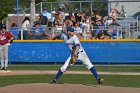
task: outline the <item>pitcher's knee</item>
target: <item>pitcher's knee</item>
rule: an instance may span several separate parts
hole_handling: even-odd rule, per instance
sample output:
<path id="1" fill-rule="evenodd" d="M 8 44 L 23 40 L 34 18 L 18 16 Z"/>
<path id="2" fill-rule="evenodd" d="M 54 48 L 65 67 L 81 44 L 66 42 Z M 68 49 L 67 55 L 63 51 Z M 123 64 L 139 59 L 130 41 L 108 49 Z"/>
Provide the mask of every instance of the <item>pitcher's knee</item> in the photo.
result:
<path id="1" fill-rule="evenodd" d="M 91 63 L 90 65 L 86 65 L 87 68 L 89 69 L 93 67 L 93 65 Z"/>
<path id="2" fill-rule="evenodd" d="M 67 71 L 65 70 L 67 69 L 62 67 L 59 69 L 63 72 Z"/>

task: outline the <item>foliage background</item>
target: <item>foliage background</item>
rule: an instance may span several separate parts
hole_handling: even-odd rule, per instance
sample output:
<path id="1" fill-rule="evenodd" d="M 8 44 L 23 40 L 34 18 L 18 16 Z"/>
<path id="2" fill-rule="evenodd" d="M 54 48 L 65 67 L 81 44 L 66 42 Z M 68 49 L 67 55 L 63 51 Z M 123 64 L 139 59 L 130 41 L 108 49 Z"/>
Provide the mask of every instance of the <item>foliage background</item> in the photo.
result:
<path id="1" fill-rule="evenodd" d="M 12 13 L 16 13 L 17 12 L 13 9 L 16 7 L 16 0 L 0 0 L 0 21 L 2 21 L 2 19 L 6 18 L 8 14 Z M 30 0 L 19 0 L 19 6 L 24 9 L 30 7 Z M 43 0 L 35 0 L 35 2 L 36 4 L 42 2 L 40 1 L 45 1 Z M 54 2 L 58 0 L 45 0 L 49 2 Z"/>
<path id="2" fill-rule="evenodd" d="M 16 2 L 17 0 L 0 0 L 1 1 L 0 4 L 0 21 L 1 23 L 2 19 L 6 18 L 8 14 L 13 13 L 11 14 L 16 13 L 16 10 L 13 8 L 16 8 Z M 44 1 L 45 2 L 57 2 L 62 3 L 64 1 L 96 1 L 99 2 L 97 1 L 101 2 L 99 1 L 105 2 L 108 0 L 35 0 L 36 5 L 37 4 Z M 30 7 L 30 0 L 18 0 L 19 3 L 19 8 L 22 8 L 24 10 L 25 9 Z M 106 5 L 104 4 L 106 3 L 101 3 L 101 5 L 99 5 L 97 4 L 99 6 L 100 6 L 98 10 L 102 13 L 106 13 L 104 11 L 106 10 L 104 10 Z M 19 10 L 19 12 L 22 11 L 22 10 Z M 95 6 L 97 5 L 96 4 L 94 5 Z"/>

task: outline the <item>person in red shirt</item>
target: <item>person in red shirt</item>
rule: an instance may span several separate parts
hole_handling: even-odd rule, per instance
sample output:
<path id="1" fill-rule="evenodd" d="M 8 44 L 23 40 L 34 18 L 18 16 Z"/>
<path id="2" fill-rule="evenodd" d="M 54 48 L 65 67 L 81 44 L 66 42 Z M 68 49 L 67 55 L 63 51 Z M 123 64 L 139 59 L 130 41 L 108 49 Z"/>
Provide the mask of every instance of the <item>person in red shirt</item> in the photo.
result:
<path id="1" fill-rule="evenodd" d="M 0 51 L 1 65 L 1 70 L 3 70 L 7 71 L 8 63 L 8 47 L 13 41 L 13 37 L 11 33 L 6 31 L 6 25 L 4 24 L 3 23 L 0 29 Z"/>

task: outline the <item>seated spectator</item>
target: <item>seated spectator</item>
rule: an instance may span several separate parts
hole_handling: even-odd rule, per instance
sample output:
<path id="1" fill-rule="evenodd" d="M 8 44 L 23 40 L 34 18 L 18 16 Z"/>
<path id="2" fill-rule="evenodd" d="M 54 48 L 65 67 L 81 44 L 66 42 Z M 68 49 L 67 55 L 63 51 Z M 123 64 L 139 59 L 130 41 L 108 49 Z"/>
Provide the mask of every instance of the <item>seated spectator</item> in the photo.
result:
<path id="1" fill-rule="evenodd" d="M 55 19 L 54 23 L 55 27 L 55 33 L 61 33 L 63 29 L 63 20 L 58 13 L 56 14 L 55 15 Z"/>
<path id="2" fill-rule="evenodd" d="M 51 39 L 54 33 L 53 34 L 53 29 L 50 27 L 48 27 L 43 33 L 43 39 Z"/>
<path id="3" fill-rule="evenodd" d="M 58 8 L 56 12 L 58 13 L 61 19 L 65 19 L 65 14 L 62 10 L 62 8 Z"/>
<path id="4" fill-rule="evenodd" d="M 34 27 L 32 29 L 32 34 L 33 32 L 32 39 L 42 39 L 43 38 L 43 34 L 44 30 L 40 25 L 40 24 L 37 20 L 34 24 Z"/>
<path id="5" fill-rule="evenodd" d="M 42 11 L 43 16 L 46 16 L 48 20 L 51 18 L 51 13 L 48 12 L 46 7 L 43 7 L 43 13 Z"/>
<path id="6" fill-rule="evenodd" d="M 83 36 L 84 36 L 84 39 L 91 39 L 92 38 L 92 35 L 91 35 L 91 29 L 90 28 L 91 26 L 90 26 L 90 21 L 88 19 L 86 19 L 87 21 L 86 22 L 83 22 Z M 88 18 L 88 17 L 87 17 Z"/>
<path id="7" fill-rule="evenodd" d="M 48 24 L 48 18 L 41 13 L 39 15 L 39 21 L 41 26 L 46 28 Z"/>
<path id="8" fill-rule="evenodd" d="M 118 7 L 118 2 L 115 7 L 111 9 L 110 16 L 114 17 L 115 19 L 118 18 L 119 12 L 120 14 Z"/>
<path id="9" fill-rule="evenodd" d="M 96 28 L 95 33 L 95 37 L 99 32 L 100 34 L 100 30 L 105 29 L 105 24 L 102 23 L 102 20 L 97 20 L 96 25 L 96 26 L 95 30 Z"/>
<path id="10" fill-rule="evenodd" d="M 80 22 L 86 21 L 86 15 L 84 11 L 80 11 L 82 12 L 79 12 L 77 16 L 80 17 L 78 18 Z"/>
<path id="11" fill-rule="evenodd" d="M 95 23 L 99 20 L 100 20 L 99 12 L 97 10 L 93 10 L 91 18 L 91 20 Z"/>
<path id="12" fill-rule="evenodd" d="M 78 37 L 79 39 L 83 38 L 82 33 L 82 28 L 80 28 L 80 24 L 76 23 L 75 24 L 74 28 L 74 32 Z"/>
<path id="13" fill-rule="evenodd" d="M 54 11 L 52 11 L 51 16 L 51 17 L 48 21 L 48 27 L 54 27 L 54 23 L 55 17 L 56 12 Z"/>
<path id="14" fill-rule="evenodd" d="M 96 39 L 110 39 L 111 38 L 107 32 L 108 31 L 106 31 L 102 29 L 101 31 L 100 29 L 100 31 L 95 38 Z"/>
<path id="15" fill-rule="evenodd" d="M 113 18 L 112 17 L 112 22 L 108 27 L 108 32 L 107 32 L 111 37 L 112 38 L 117 38 L 117 31 L 118 29 L 121 25 L 117 23 L 117 20 Z"/>
<path id="16" fill-rule="evenodd" d="M 76 21 L 75 16 L 74 17 L 72 13 L 68 13 L 70 14 L 64 18 L 67 20 L 72 20 L 70 21 L 75 22 Z"/>
<path id="17" fill-rule="evenodd" d="M 14 38 L 14 39 L 18 39 L 18 35 L 19 35 L 18 29 L 16 23 L 12 23 L 11 28 L 9 30 L 12 34 Z"/>

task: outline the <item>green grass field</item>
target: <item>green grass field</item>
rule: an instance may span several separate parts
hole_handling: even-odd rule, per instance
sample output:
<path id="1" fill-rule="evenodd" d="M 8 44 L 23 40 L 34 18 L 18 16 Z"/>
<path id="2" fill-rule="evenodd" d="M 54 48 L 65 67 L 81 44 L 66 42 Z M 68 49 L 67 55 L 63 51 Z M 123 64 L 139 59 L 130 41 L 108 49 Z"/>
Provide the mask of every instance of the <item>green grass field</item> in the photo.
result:
<path id="1" fill-rule="evenodd" d="M 0 87 L 16 84 L 33 83 L 48 83 L 52 80 L 55 75 L 16 75 L 18 76 L 15 75 L 11 76 L 0 76 Z M 125 87 L 135 87 L 140 88 L 140 75 L 135 76 L 133 75 L 101 75 L 101 77 L 105 79 L 104 86 L 108 86 Z M 58 82 L 61 84 L 65 83 L 74 84 L 84 84 L 88 85 L 89 84 L 93 84 L 93 85 L 97 84 L 95 80 L 91 74 L 87 75 L 69 75 L 64 74 L 59 80 Z M 10 64 L 9 69 L 13 71 L 14 70 L 58 70 L 60 67 L 60 65 L 51 65 L 53 66 L 47 65 L 11 65 Z M 99 71 L 116 72 L 140 72 L 140 66 L 96 66 L 98 72 Z M 87 70 L 83 65 L 81 66 L 74 66 L 69 70 L 78 71 L 87 71 Z"/>
<path id="2" fill-rule="evenodd" d="M 140 72 L 140 65 L 95 65 L 95 66 L 97 70 L 97 71 L 110 72 Z M 31 65 L 13 65 L 9 66 L 8 70 L 9 69 L 10 70 L 52 70 L 50 71 L 54 70 L 58 70 L 62 65 L 35 65 L 29 64 Z M 85 66 L 81 65 L 76 65 L 72 66 L 69 70 L 74 71 L 87 71 L 87 68 Z"/>

